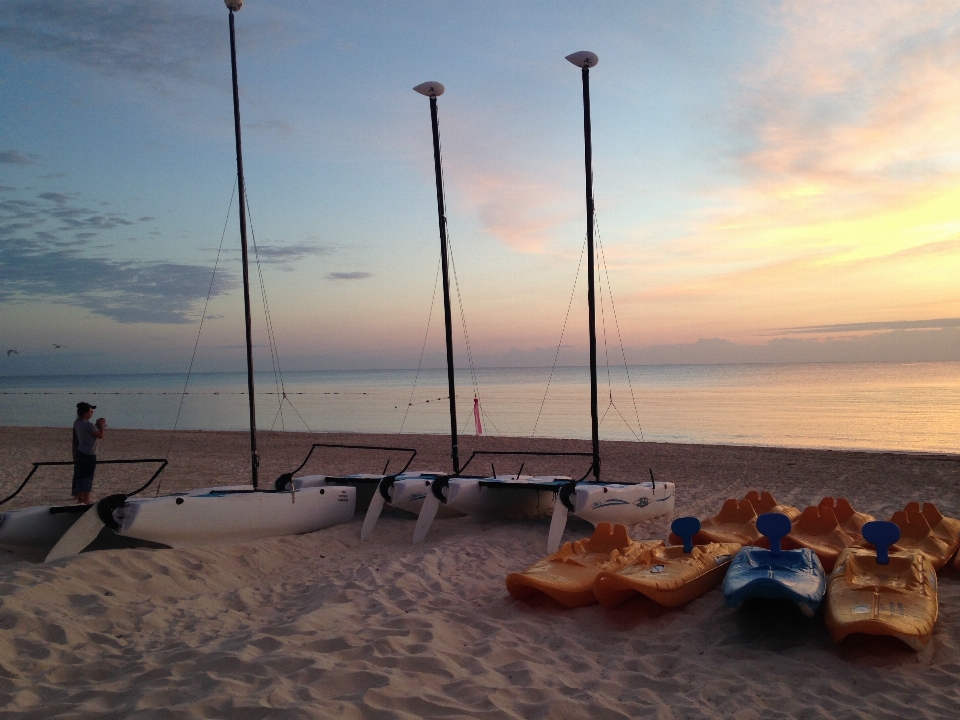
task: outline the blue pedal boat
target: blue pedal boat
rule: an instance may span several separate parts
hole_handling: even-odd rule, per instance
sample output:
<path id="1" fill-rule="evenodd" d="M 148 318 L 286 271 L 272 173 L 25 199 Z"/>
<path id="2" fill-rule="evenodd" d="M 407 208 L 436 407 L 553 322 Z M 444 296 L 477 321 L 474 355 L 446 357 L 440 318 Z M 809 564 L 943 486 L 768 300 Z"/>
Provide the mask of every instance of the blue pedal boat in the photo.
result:
<path id="1" fill-rule="evenodd" d="M 817 612 L 826 592 L 826 576 L 822 565 L 817 557 L 810 549 L 782 550 L 781 539 L 790 532 L 791 523 L 788 517 L 779 513 L 766 513 L 757 518 L 756 525 L 759 531 L 770 540 L 770 549 L 750 546 L 742 548 L 732 561 L 723 582 L 723 592 L 728 606 L 736 607 L 749 598 L 784 599 L 795 603 L 804 615 L 811 617 Z"/>

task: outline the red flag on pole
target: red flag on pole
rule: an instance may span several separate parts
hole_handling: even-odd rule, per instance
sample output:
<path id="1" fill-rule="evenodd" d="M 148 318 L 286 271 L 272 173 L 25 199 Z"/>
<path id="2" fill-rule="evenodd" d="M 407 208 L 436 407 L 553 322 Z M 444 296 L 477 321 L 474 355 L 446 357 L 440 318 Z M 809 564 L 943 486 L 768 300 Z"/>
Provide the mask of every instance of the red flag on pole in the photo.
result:
<path id="1" fill-rule="evenodd" d="M 483 428 L 481 418 L 481 412 L 479 403 L 479 399 L 476 397 L 474 399 L 474 415 L 476 431 L 476 435 L 481 436 L 483 433 Z"/>

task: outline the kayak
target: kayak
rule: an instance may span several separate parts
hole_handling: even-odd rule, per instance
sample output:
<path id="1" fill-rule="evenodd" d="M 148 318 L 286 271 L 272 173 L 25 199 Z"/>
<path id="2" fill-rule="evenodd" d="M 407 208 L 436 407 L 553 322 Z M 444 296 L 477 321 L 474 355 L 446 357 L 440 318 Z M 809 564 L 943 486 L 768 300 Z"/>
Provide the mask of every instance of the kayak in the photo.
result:
<path id="1" fill-rule="evenodd" d="M 563 544 L 559 550 L 518 573 L 512 573 L 506 577 L 506 586 L 510 595 L 516 599 L 526 599 L 539 593 L 547 595 L 570 608 L 592 605 L 598 602 L 593 590 L 595 578 L 602 571 L 613 571 L 632 563 L 647 550 L 664 546 L 662 541 L 635 542 L 630 538 L 624 526 L 601 522 L 596 527 L 590 538 Z"/>
<path id="2" fill-rule="evenodd" d="M 757 518 L 756 524 L 761 533 L 769 539 L 770 549 L 755 547 L 743 547 L 732 561 L 723 582 L 723 592 L 728 606 L 737 607 L 745 600 L 752 598 L 773 599 L 784 599 L 795 603 L 804 615 L 812 617 L 819 608 L 826 590 L 826 577 L 822 565 L 814 552 L 808 548 L 789 550 L 782 550 L 780 540 L 792 529 L 788 516 L 777 513 L 765 513 Z"/>
<path id="3" fill-rule="evenodd" d="M 936 572 L 924 553 L 898 550 L 888 553 L 888 548 L 900 535 L 899 529 L 894 523 L 876 522 L 863 526 L 866 541 L 875 541 L 876 551 L 865 548 L 850 548 L 841 555 L 830 577 L 824 619 L 833 639 L 838 643 L 854 633 L 896 637 L 918 652 L 929 643 L 938 614 L 938 588 Z M 884 538 L 871 532 L 888 533 Z"/>
<path id="4" fill-rule="evenodd" d="M 603 570 L 597 576 L 592 589 L 597 599 L 604 607 L 613 608 L 631 598 L 641 594 L 662 605 L 672 607 L 684 604 L 700 596 L 721 583 L 733 556 L 742 548 L 739 543 L 711 543 L 693 546 L 692 539 L 701 526 L 696 518 L 686 517 L 675 520 L 672 525 L 673 532 L 685 540 L 684 545 L 652 547 L 644 550 L 633 563 L 615 571 Z"/>

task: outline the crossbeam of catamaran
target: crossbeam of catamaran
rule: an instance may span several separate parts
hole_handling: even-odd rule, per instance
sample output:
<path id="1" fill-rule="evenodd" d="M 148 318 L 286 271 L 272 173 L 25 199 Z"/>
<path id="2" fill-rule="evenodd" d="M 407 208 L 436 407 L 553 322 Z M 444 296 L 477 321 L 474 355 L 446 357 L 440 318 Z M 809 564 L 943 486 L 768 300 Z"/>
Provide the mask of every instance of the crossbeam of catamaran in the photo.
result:
<path id="1" fill-rule="evenodd" d="M 365 512 L 384 479 L 389 481 L 406 472 L 418 453 L 415 449 L 387 446 L 326 443 L 314 443 L 300 465 L 292 471 L 279 476 L 275 482 L 276 491 L 299 490 L 310 487 L 331 486 L 350 486 L 356 488 L 356 512 Z M 409 457 L 398 471 L 388 475 L 387 471 L 393 459 L 388 457 L 381 473 L 354 473 L 343 475 L 313 474 L 293 477 L 306 466 L 314 452 L 319 449 L 339 449 L 409 453 Z"/>

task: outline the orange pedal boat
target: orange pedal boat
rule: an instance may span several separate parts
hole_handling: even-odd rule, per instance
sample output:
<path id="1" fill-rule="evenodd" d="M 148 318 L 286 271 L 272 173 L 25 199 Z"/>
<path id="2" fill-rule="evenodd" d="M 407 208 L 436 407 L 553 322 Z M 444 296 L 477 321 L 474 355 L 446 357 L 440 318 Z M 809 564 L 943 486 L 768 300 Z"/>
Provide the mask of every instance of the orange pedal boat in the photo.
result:
<path id="1" fill-rule="evenodd" d="M 846 548 L 856 545 L 862 539 L 859 533 L 851 534 L 842 527 L 831 506 L 821 503 L 820 505 L 807 507 L 793 523 L 789 534 L 782 539 L 782 548 L 787 549 L 797 549 L 808 548 L 816 554 L 826 572 L 832 571 L 840 555 Z"/>
<path id="2" fill-rule="evenodd" d="M 700 530 L 693 538 L 694 543 L 698 545 L 714 542 L 723 543 L 738 543 L 742 545 L 755 545 L 762 537 L 755 524 L 758 515 L 767 512 L 777 512 L 785 515 L 792 521 L 800 515 L 800 511 L 795 507 L 778 504 L 769 492 L 759 492 L 754 490 L 749 492 L 742 500 L 728 499 L 721 508 L 719 514 L 703 521 Z M 677 533 L 670 533 L 669 542 L 674 545 L 683 544 Z"/>
<path id="3" fill-rule="evenodd" d="M 929 524 L 932 534 L 944 542 L 946 546 L 947 562 L 955 554 L 960 546 L 960 520 L 942 516 L 935 504 L 929 503 L 909 502 L 904 509 L 908 516 L 915 513 L 922 514 Z"/>
<path id="4" fill-rule="evenodd" d="M 632 563 L 646 551 L 663 546 L 663 541 L 636 542 L 630 538 L 624 526 L 602 522 L 597 525 L 593 534 L 589 539 L 566 543 L 556 552 L 532 565 L 519 573 L 512 573 L 506 577 L 506 586 L 510 595 L 516 599 L 525 599 L 539 593 L 548 595 L 567 607 L 574 608 L 598 603 L 593 591 L 594 581 L 601 570 L 614 571 Z"/>
<path id="5" fill-rule="evenodd" d="M 858 540 L 862 537 L 862 528 L 864 524 L 876 520 L 872 515 L 855 511 L 845 498 L 824 497 L 817 506 L 822 507 L 829 507 L 833 512 L 841 529 Z"/>
<path id="6" fill-rule="evenodd" d="M 894 513 L 890 520 L 899 527 L 901 534 L 900 538 L 896 544 L 894 549 L 922 553 L 931 563 L 936 571 L 946 565 L 956 552 L 958 542 L 952 536 L 953 524 L 959 522 L 950 518 L 943 518 L 933 504 L 925 503 L 922 512 L 918 503 L 914 502 L 907 505 L 906 509 Z"/>
<path id="7" fill-rule="evenodd" d="M 675 520 L 672 525 L 673 533 L 683 538 L 684 545 L 652 547 L 645 549 L 633 563 L 613 572 L 604 570 L 597 575 L 593 588 L 597 600 L 605 607 L 612 608 L 635 596 L 641 594 L 664 606 L 678 606 L 697 598 L 718 585 L 722 581 L 732 558 L 741 548 L 741 543 L 711 543 L 693 546 L 692 539 L 700 529 L 700 522 L 695 518 L 686 517 Z"/>
<path id="8" fill-rule="evenodd" d="M 765 513 L 778 513 L 786 515 L 793 522 L 799 517 L 800 513 L 798 508 L 792 506 L 779 504 L 773 497 L 772 494 L 766 491 L 760 492 L 754 490 L 748 492 L 744 499 L 750 501 L 754 508 L 758 516 Z"/>
<path id="9" fill-rule="evenodd" d="M 900 538 L 900 530 L 893 522 L 872 522 L 863 526 L 864 539 L 876 546 L 876 552 L 863 548 L 849 548 L 842 553 L 828 582 L 827 597 L 824 619 L 833 639 L 838 642 L 855 633 L 897 637 L 915 650 L 920 650 L 929 642 L 938 613 L 937 576 L 932 565 L 923 553 L 900 551 L 888 552 L 888 548 Z"/>

